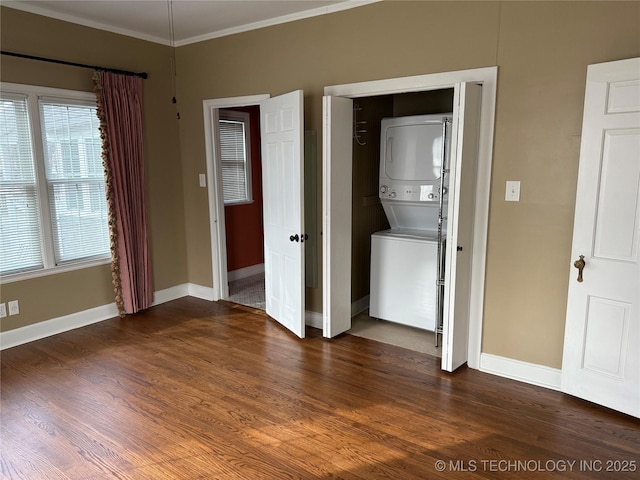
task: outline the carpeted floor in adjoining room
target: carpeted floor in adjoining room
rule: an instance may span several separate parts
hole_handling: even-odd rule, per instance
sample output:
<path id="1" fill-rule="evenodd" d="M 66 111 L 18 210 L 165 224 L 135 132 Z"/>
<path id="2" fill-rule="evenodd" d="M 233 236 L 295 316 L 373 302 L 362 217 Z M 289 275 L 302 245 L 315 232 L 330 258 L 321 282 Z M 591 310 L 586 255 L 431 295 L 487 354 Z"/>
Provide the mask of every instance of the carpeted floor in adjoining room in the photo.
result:
<path id="1" fill-rule="evenodd" d="M 263 310 L 266 308 L 265 295 L 265 286 L 264 273 L 260 273 L 252 276 L 236 280 L 229 282 L 229 296 L 226 300 L 243 305 Z"/>
<path id="2" fill-rule="evenodd" d="M 435 346 L 435 337 L 433 332 L 370 317 L 367 310 L 352 317 L 352 327 L 347 333 L 357 336 L 405 348 L 419 352 L 429 354 L 438 357 L 442 357 L 441 348 Z"/>

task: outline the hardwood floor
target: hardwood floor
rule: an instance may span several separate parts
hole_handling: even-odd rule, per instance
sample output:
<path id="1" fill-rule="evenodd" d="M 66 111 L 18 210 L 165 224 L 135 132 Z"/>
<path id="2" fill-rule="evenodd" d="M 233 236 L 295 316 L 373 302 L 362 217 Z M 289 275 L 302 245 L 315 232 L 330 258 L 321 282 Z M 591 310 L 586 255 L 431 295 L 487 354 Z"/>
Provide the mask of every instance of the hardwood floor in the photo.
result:
<path id="1" fill-rule="evenodd" d="M 243 309 L 186 297 L 126 319 L 114 319 L 2 351 L 1 402 L 2 476 L 9 479 L 302 479 L 557 478 L 639 478 L 640 421 L 560 393 L 463 368 L 451 375 L 440 371 L 438 358 L 350 335 L 324 340 L 318 330 L 308 328 L 308 337 L 300 341 L 264 315 Z"/>

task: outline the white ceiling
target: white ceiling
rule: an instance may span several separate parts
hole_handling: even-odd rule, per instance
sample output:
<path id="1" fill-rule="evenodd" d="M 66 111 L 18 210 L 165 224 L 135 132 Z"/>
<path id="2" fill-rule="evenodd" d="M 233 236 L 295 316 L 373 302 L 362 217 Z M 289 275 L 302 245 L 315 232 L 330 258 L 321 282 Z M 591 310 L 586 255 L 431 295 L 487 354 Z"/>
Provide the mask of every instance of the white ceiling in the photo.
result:
<path id="1" fill-rule="evenodd" d="M 360 6 L 381 0 L 194 0 L 89 0 L 59 1 L 1 0 L 1 5 L 42 15 L 167 45 L 171 45 L 170 18 L 173 18 L 173 45 L 178 46 L 286 22 Z"/>

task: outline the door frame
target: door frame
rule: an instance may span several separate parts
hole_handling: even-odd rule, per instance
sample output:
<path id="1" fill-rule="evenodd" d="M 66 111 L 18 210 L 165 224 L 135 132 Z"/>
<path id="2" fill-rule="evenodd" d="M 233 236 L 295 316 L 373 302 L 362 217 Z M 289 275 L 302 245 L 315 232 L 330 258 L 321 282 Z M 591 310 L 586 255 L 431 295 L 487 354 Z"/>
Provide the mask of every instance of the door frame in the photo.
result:
<path id="1" fill-rule="evenodd" d="M 479 138 L 474 221 L 474 232 L 470 300 L 470 309 L 468 359 L 467 363 L 470 368 L 479 369 L 481 349 L 484 299 L 490 191 L 495 119 L 498 66 L 396 78 L 330 86 L 324 87 L 324 95 L 354 98 L 454 88 L 459 84 L 465 82 L 483 85 Z M 323 203 L 329 197 L 332 185 L 326 181 L 323 185 Z M 330 266 L 325 255 L 323 261 L 323 275 L 326 279 L 330 272 Z M 331 228 L 324 228 L 326 234 L 331 236 Z M 331 222 L 331 218 L 324 218 L 322 224 Z M 347 194 L 351 199 L 351 190 Z M 324 238 L 325 243 L 330 239 Z M 322 294 L 328 295 L 329 291 Z"/>
<path id="2" fill-rule="evenodd" d="M 270 94 L 259 94 L 247 96 L 220 98 L 203 100 L 204 129 L 205 137 L 207 189 L 208 199 L 211 249 L 213 302 L 229 297 L 228 287 L 226 233 L 222 181 L 217 132 L 213 127 L 218 118 L 218 109 L 260 105 L 261 101 L 270 98 Z"/>

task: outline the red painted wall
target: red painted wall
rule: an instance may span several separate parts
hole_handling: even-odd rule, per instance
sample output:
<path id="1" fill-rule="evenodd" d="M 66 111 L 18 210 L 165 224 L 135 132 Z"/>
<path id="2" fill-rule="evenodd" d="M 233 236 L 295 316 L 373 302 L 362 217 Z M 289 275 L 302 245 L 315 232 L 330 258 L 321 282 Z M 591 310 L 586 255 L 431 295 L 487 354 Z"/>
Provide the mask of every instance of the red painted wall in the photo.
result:
<path id="1" fill-rule="evenodd" d="M 251 165 L 253 203 L 249 204 L 229 206 L 225 206 L 225 220 L 227 251 L 227 270 L 232 271 L 264 262 L 263 241 L 263 216 L 260 143 L 260 120 L 259 107 L 254 106 L 231 109 L 250 113 Z"/>

